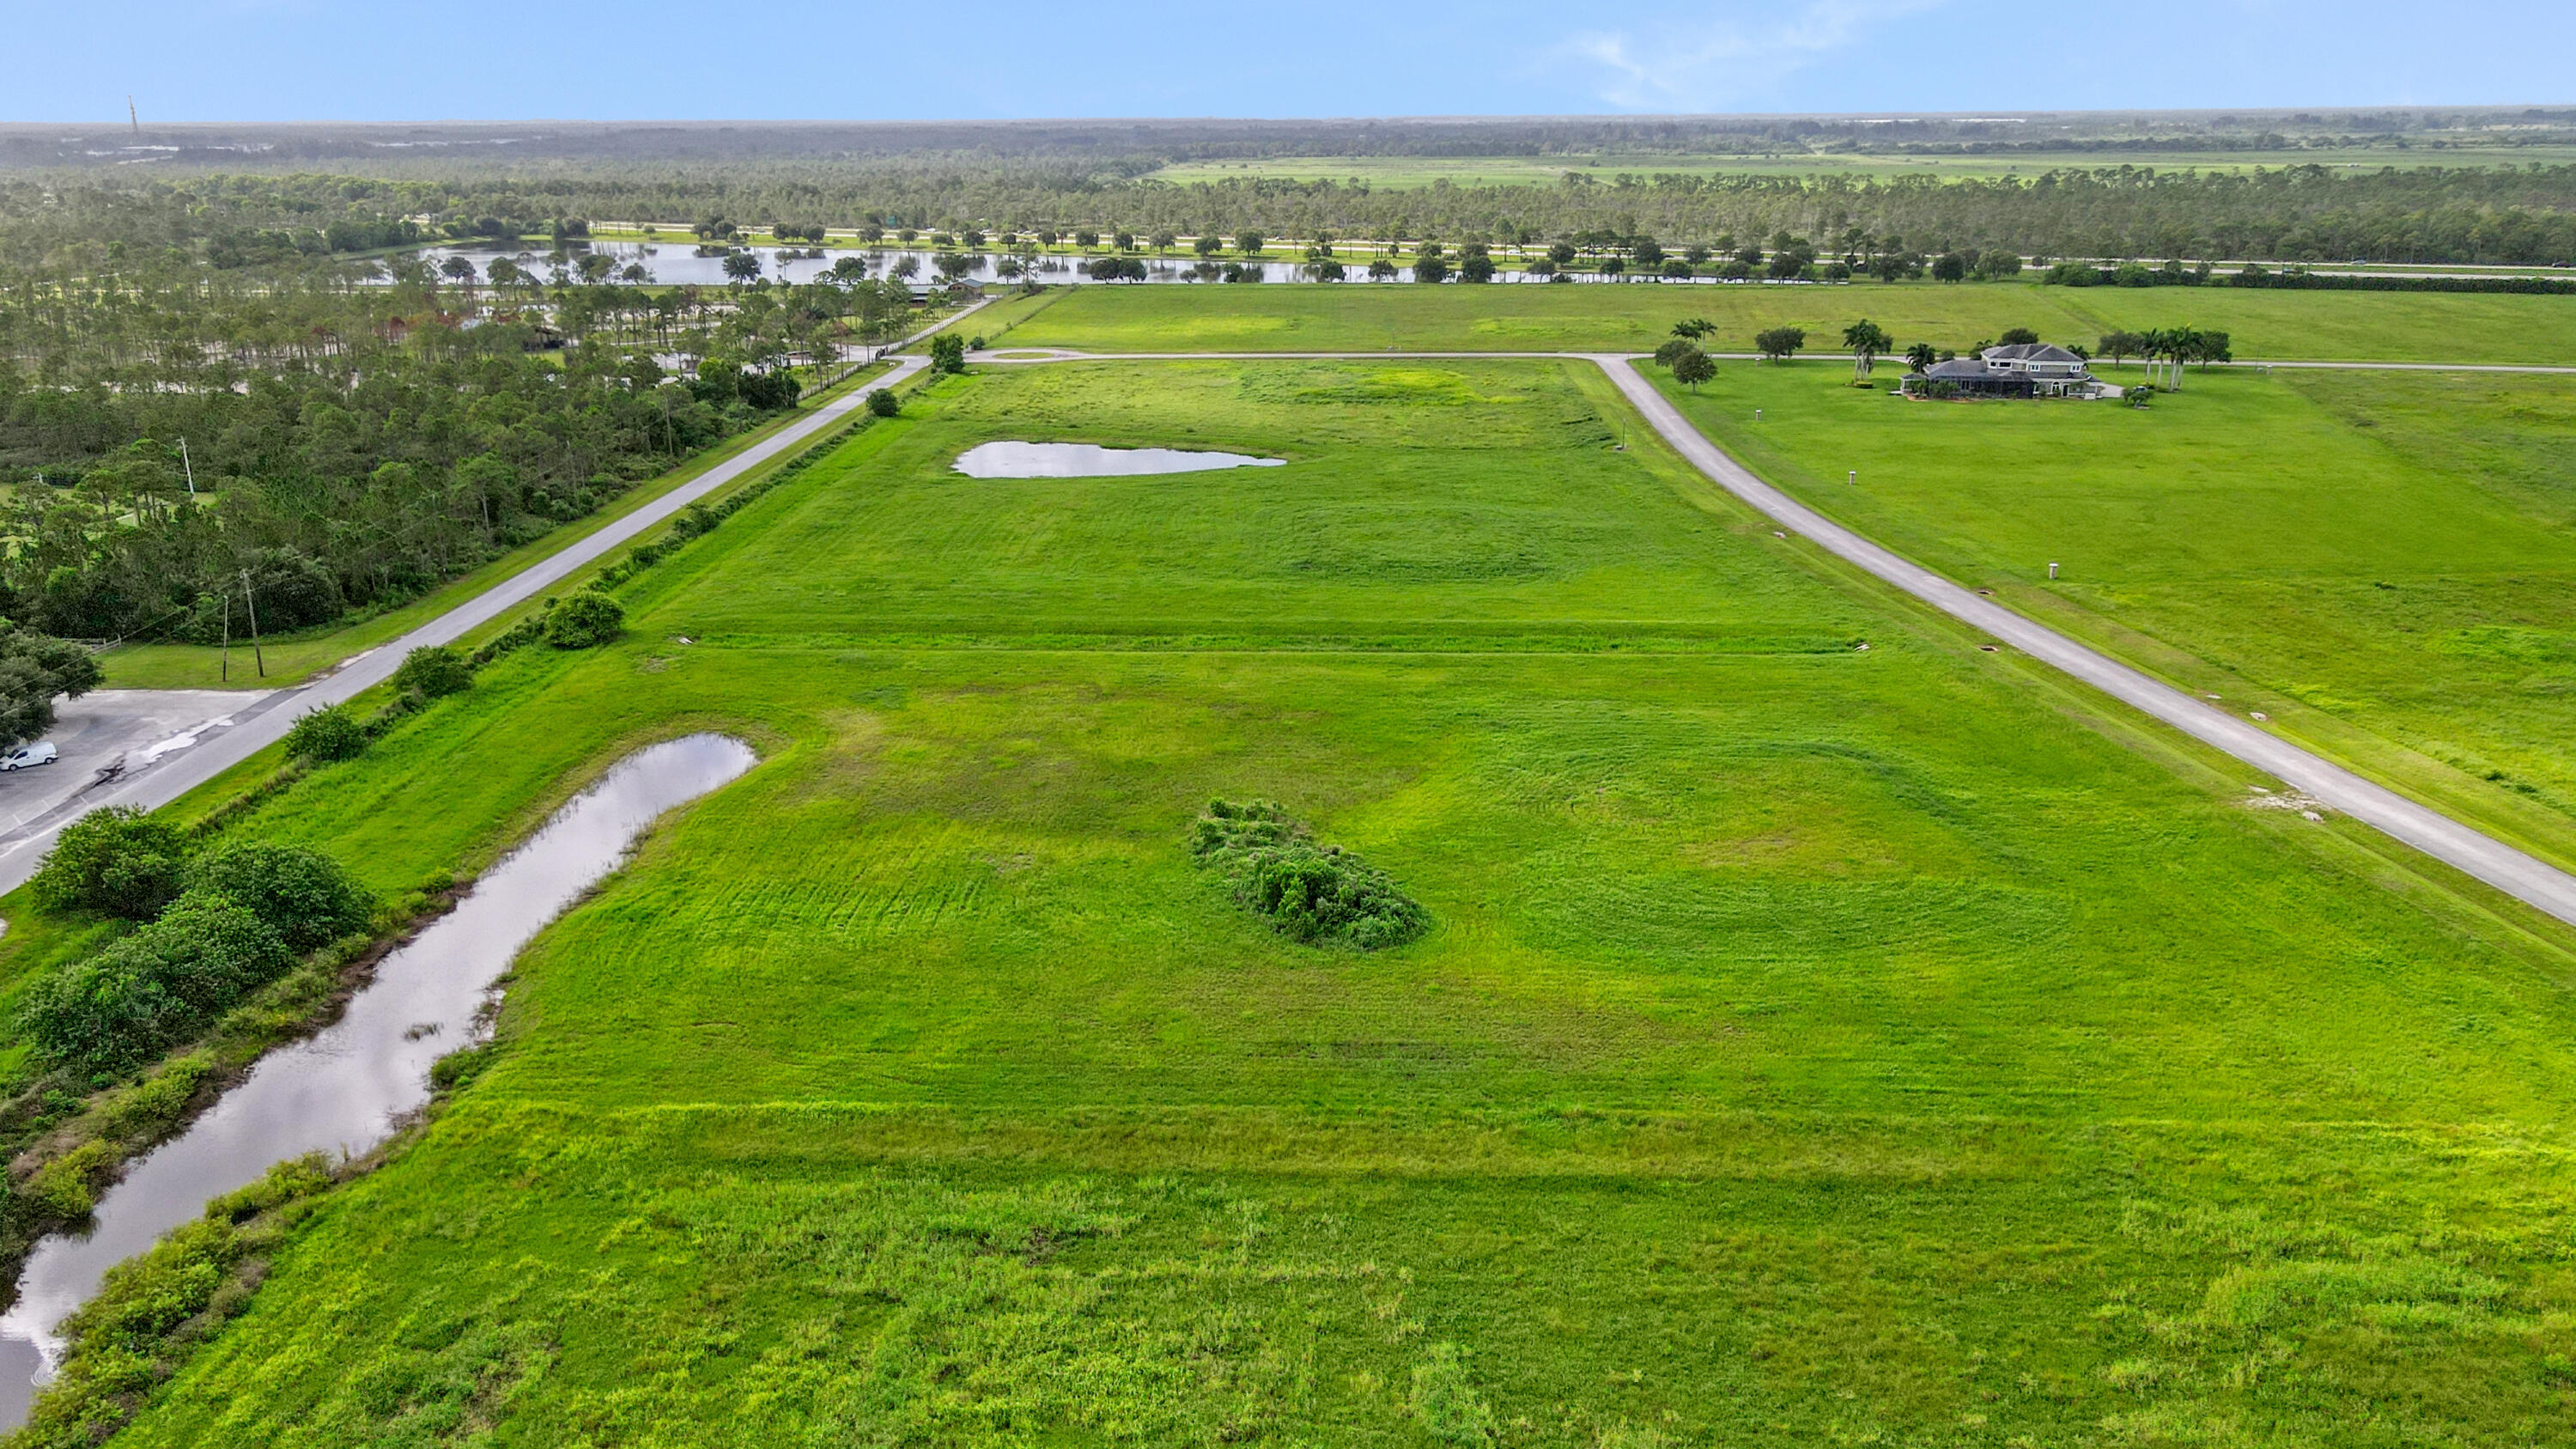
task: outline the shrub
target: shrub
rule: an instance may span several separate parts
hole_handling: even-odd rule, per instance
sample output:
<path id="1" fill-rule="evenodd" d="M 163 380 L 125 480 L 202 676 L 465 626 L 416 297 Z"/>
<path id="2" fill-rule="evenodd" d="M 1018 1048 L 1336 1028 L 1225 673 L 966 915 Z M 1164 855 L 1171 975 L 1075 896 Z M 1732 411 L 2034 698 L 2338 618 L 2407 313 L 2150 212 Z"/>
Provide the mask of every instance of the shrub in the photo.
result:
<path id="1" fill-rule="evenodd" d="M 298 719 L 286 734 L 285 743 L 289 756 L 318 763 L 331 763 L 352 759 L 363 753 L 369 741 L 364 724 L 346 706 L 336 705 L 310 711 Z"/>
<path id="2" fill-rule="evenodd" d="M 99 809 L 66 826 L 31 880 L 38 901 L 50 909 L 78 909 L 129 919 L 148 919 L 179 893 L 184 883 L 186 835 L 180 828 L 129 806 Z"/>
<path id="3" fill-rule="evenodd" d="M 20 1021 L 39 1056 L 87 1072 L 121 1071 L 200 1031 L 250 991 L 278 977 L 292 959 L 280 935 L 251 911 L 220 896 L 193 892 L 170 907 L 161 918 L 89 959 L 45 978 L 28 990 Z"/>
<path id="4" fill-rule="evenodd" d="M 878 388 L 867 394 L 866 406 L 869 413 L 877 418 L 892 417 L 898 414 L 901 406 L 900 400 L 890 389 Z"/>
<path id="5" fill-rule="evenodd" d="M 1427 910 L 1403 894 L 1386 875 L 1336 846 L 1317 846 L 1306 829 L 1274 802 L 1231 803 L 1219 800 L 1197 821 L 1192 850 L 1201 864 L 1219 870 L 1229 881 L 1236 901 L 1267 919 L 1280 932 L 1307 944 L 1346 944 L 1365 951 L 1400 945 L 1419 937 L 1431 924 Z"/>
<path id="6" fill-rule="evenodd" d="M 212 1056 L 201 1052 L 174 1059 L 149 1079 L 116 1093 L 101 1106 L 101 1124 L 107 1133 L 120 1138 L 156 1138 L 177 1125 L 199 1086 L 215 1065 Z"/>
<path id="7" fill-rule="evenodd" d="M 326 1161 L 314 1154 L 277 1165 L 260 1181 L 208 1204 L 204 1217 L 179 1225 L 147 1251 L 110 1269 L 96 1294 L 61 1325 L 69 1347 L 51 1389 L 36 1399 L 15 1442 L 48 1448 L 99 1443 L 128 1421 L 154 1385 L 172 1376 L 212 1329 L 248 1307 L 260 1260 L 333 1178 Z"/>
<path id="8" fill-rule="evenodd" d="M 42 1165 L 21 1190 L 24 1197 L 50 1215 L 77 1222 L 94 1208 L 96 1187 L 113 1171 L 117 1157 L 115 1145 L 95 1138 Z"/>
<path id="9" fill-rule="evenodd" d="M 19 1007 L 19 1025 L 39 1058 L 83 1071 L 115 1071 L 147 1057 L 163 1043 L 163 1033 L 182 1011 L 155 983 L 112 968 L 103 957 L 72 964 L 30 985 Z"/>
<path id="10" fill-rule="evenodd" d="M 367 929 L 374 909 L 373 897 L 326 854 L 302 847 L 247 842 L 221 848 L 195 860 L 187 876 L 192 893 L 224 897 L 251 912 L 277 933 L 288 949 L 300 953 Z"/>
<path id="11" fill-rule="evenodd" d="M 613 597 L 596 590 L 584 590 L 561 601 L 546 615 L 545 638 L 548 643 L 559 649 L 571 650 L 595 647 L 613 640 L 623 631 L 623 608 Z"/>
<path id="12" fill-rule="evenodd" d="M 432 645 L 414 649 L 408 653 L 391 680 L 397 691 L 424 701 L 462 692 L 471 686 L 473 670 L 464 655 L 450 645 Z"/>
<path id="13" fill-rule="evenodd" d="M 964 340 L 952 334 L 943 333 L 930 339 L 931 370 L 935 373 L 959 374 L 964 372 L 966 364 Z"/>
<path id="14" fill-rule="evenodd" d="M 715 510 L 702 500 L 690 504 L 671 519 L 669 538 L 671 542 L 684 542 L 713 531 L 722 520 Z"/>

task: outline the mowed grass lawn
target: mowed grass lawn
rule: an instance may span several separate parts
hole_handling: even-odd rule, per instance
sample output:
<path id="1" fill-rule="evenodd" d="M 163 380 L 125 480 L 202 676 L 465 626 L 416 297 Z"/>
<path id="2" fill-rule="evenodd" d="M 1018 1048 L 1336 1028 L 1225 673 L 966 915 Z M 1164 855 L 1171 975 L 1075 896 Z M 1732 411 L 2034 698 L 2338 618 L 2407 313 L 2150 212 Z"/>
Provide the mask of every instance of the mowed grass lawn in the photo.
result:
<path id="1" fill-rule="evenodd" d="M 2025 282 L 1961 284 L 1861 282 L 1843 286 L 1519 284 L 1482 285 L 1344 284 L 1081 287 L 1013 330 L 1008 344 L 1117 351 L 1614 350 L 1649 352 L 1684 318 L 1705 317 L 1718 327 L 1706 343 L 1715 350 L 1751 353 L 1756 332 L 1776 326 L 1803 327 L 1813 348 L 1837 348 L 1843 328 L 1864 317 L 1877 321 L 1903 346 L 1918 340 L 1961 351 L 2014 327 L 2030 327 L 2048 340 L 2092 345 L 2104 332 L 2185 326 L 2229 332 L 2238 358 L 2576 364 L 2576 296 L 2267 291 L 2218 286 L 2191 288 L 2064 288 Z"/>
<path id="2" fill-rule="evenodd" d="M 1753 467 L 1887 546 L 2109 646 L 2324 749 L 2576 866 L 2576 559 L 2576 377 L 2203 371 L 2144 413 L 2108 404 L 1915 404 L 1848 386 L 1849 366 L 1818 363 L 1728 365 L 1702 393 L 1668 388 L 1696 423 Z"/>
<path id="3" fill-rule="evenodd" d="M 2345 824 L 2246 808 L 2246 782 L 1824 567 L 1653 448 L 1613 453 L 1602 379 L 1581 364 L 1263 364 L 1001 370 L 949 383 L 631 586 L 629 637 L 592 655 L 523 654 L 261 809 L 260 831 L 328 846 L 389 887 L 466 857 L 548 791 L 650 737 L 714 726 L 760 742 L 758 769 L 682 814 L 519 963 L 490 1069 L 390 1165 L 326 1200 L 251 1302 L 126 1432 L 131 1444 L 1143 1445 L 2527 1444 L 2566 1416 L 2576 1347 L 2564 1109 L 2576 1064 L 2564 933 L 2507 924 Z M 1209 797 L 1271 797 L 1393 874 L 1436 918 L 1423 940 L 1370 957 L 1295 946 L 1238 909 L 1189 863 L 1186 828 Z M 1216 446 L 1290 459 L 1279 469 L 1095 480 L 966 480 L 948 461 L 996 436 Z"/>

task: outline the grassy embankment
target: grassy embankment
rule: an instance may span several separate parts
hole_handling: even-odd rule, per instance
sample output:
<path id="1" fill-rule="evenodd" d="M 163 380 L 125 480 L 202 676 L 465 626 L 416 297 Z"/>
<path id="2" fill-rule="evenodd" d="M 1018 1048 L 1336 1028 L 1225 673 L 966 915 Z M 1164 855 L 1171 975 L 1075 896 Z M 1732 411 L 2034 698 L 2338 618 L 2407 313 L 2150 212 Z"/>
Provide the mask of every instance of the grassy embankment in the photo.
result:
<path id="1" fill-rule="evenodd" d="M 2576 364 L 2576 297 L 2460 294 L 2293 292 L 2231 288 L 2063 288 L 2030 283 L 1865 283 L 1840 286 L 1522 284 L 1436 287 L 1389 284 L 1082 287 L 1013 333 L 1014 344 L 1124 351 L 1465 350 L 1652 350 L 1681 318 L 1702 316 L 1718 324 L 1711 348 L 1750 352 L 1755 332 L 1775 326 L 1803 326 L 1816 349 L 1838 347 L 1842 328 L 1863 317 L 1875 320 L 1904 345 L 1919 340 L 1959 350 L 2021 325 L 2049 340 L 2091 345 L 2103 332 L 2183 325 L 2228 331 L 2239 358 Z"/>
<path id="2" fill-rule="evenodd" d="M 322 844 L 389 888 L 487 851 L 575 778 L 646 738 L 717 726 L 760 740 L 765 764 L 683 815 L 519 963 L 494 1062 L 403 1155 L 324 1203 L 278 1254 L 259 1293 L 155 1399 L 123 1443 L 294 1445 L 492 1430 L 492 1442 L 1425 1443 L 1544 1445 L 2185 1442 L 2509 1444 L 2567 1413 L 2576 1308 L 2561 1239 L 2576 1193 L 2560 1117 L 2576 1067 L 2568 940 L 2342 823 L 2248 809 L 2241 772 L 2118 716 L 1773 536 L 1652 444 L 1613 454 L 1604 382 L 1582 366 L 1286 364 L 1030 370 L 957 381 L 629 586 L 630 637 L 594 655 L 527 652 L 265 807 L 257 832 Z M 1436 920 L 1423 941 L 1369 958 L 1307 950 L 1265 931 L 1189 864 L 1187 823 L 1216 796 L 1269 796 L 1390 873 Z M 1219 446 L 1291 458 L 1289 468 L 1134 479 L 965 481 L 947 460 L 992 436 Z"/>
<path id="3" fill-rule="evenodd" d="M 668 472 L 638 484 L 590 516 L 566 523 L 412 602 L 348 624 L 263 639 L 266 675 L 260 673 L 246 634 L 237 642 L 227 676 L 222 647 L 169 642 L 124 645 L 102 653 L 106 688 L 235 689 L 261 692 L 293 684 L 356 654 L 396 638 L 623 518 L 810 414 L 820 406 L 883 375 L 884 365 L 858 368 L 847 377 L 801 400 L 798 407 L 701 453 Z"/>
<path id="4" fill-rule="evenodd" d="M 1702 394 L 1670 389 L 1689 416 L 1739 458 L 1820 509 L 1901 552 L 2242 711 L 2263 711 L 2276 729 L 2576 869 L 2576 765 L 2565 752 L 2576 720 L 2576 378 L 2497 375 L 2193 372 L 2182 391 L 2144 412 L 2108 405 L 1917 405 L 1847 386 L 1849 366 L 1819 361 L 1788 366 L 1729 364 Z"/>

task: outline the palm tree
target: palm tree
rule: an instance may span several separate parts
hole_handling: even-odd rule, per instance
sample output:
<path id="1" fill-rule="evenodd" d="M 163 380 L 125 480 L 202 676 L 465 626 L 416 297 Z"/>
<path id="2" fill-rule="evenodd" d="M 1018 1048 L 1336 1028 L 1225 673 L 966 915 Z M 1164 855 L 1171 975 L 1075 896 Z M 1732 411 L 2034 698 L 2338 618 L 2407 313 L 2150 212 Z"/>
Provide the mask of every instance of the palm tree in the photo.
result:
<path id="1" fill-rule="evenodd" d="M 1926 372 L 1938 359 L 1938 353 L 1935 347 L 1927 342 L 1918 341 L 1907 348 L 1905 356 L 1910 366 L 1917 372 Z"/>
<path id="2" fill-rule="evenodd" d="M 2200 355 L 2204 346 L 2203 335 L 2196 329 L 2182 326 L 2165 334 L 2166 349 L 2171 362 L 2171 389 L 2178 392 L 2181 388 L 2183 367 L 2185 363 Z"/>
<path id="3" fill-rule="evenodd" d="M 1892 337 L 1868 319 L 1863 319 L 1843 330 L 1843 341 L 1855 356 L 1855 381 L 1867 377 L 1873 370 L 1875 355 L 1893 348 Z"/>
<path id="4" fill-rule="evenodd" d="M 2165 349 L 2168 333 L 2152 329 L 2136 334 L 2135 344 L 2146 370 L 2145 386 L 2151 391 L 2156 388 L 2160 360 Z"/>

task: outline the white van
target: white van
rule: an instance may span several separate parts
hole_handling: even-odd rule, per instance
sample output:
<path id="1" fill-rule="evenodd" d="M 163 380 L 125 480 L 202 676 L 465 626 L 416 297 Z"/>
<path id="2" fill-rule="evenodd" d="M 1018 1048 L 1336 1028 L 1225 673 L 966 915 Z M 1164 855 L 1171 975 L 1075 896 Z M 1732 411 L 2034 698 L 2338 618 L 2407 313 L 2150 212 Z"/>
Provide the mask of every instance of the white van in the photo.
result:
<path id="1" fill-rule="evenodd" d="M 38 741 L 19 746 L 0 756 L 0 771 L 10 771 L 53 763 L 59 756 L 58 748 L 51 741 Z"/>

